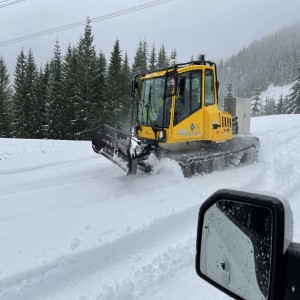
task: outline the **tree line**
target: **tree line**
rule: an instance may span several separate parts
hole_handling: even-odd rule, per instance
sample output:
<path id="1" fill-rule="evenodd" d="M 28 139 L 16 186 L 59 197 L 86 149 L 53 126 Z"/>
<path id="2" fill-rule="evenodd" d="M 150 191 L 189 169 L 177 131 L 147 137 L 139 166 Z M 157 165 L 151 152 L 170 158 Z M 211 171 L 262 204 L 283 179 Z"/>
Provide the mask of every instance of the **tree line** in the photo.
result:
<path id="1" fill-rule="evenodd" d="M 284 96 L 280 94 L 279 99 L 270 98 L 262 99 L 259 89 L 256 89 L 254 94 L 252 98 L 252 116 L 259 116 L 281 114 L 300 114 L 300 68 L 298 68 L 298 75 L 294 81 L 292 86 L 288 95 Z"/>
<path id="2" fill-rule="evenodd" d="M 131 117 L 131 104 L 130 91 L 132 78 L 136 74 L 167 67 L 171 58 L 176 58 L 177 54 L 175 48 L 168 57 L 163 43 L 157 52 L 154 43 L 150 51 L 146 40 L 140 41 L 136 51 L 132 66 L 130 66 L 127 53 L 122 54 L 119 40 L 115 41 L 109 60 L 107 60 L 103 52 L 96 53 L 90 20 L 88 17 L 84 31 L 76 46 L 69 45 L 64 56 L 62 53 L 59 41 L 56 41 L 52 59 L 43 66 L 37 67 L 31 48 L 25 55 L 23 48 L 19 53 L 16 64 L 13 83 L 10 82 L 10 77 L 4 59 L 0 56 L 0 137 L 33 138 L 66 139 L 88 139 L 91 130 L 100 124 L 104 123 L 114 126 L 129 126 Z"/>
<path id="3" fill-rule="evenodd" d="M 253 96 L 251 98 L 251 116 L 255 117 L 260 116 L 265 116 L 279 114 L 300 114 L 300 66 L 298 69 L 298 74 L 293 83 L 289 93 L 285 96 L 281 95 L 276 99 L 270 97 L 266 97 L 266 99 L 262 99 L 261 94 L 261 89 L 260 84 L 258 80 L 256 80 L 256 86 L 253 92 Z M 227 84 L 225 98 L 231 98 L 235 97 L 234 89 L 233 88 L 233 84 L 230 82 Z"/>
<path id="4" fill-rule="evenodd" d="M 0 137 L 33 138 L 66 139 L 89 139 L 90 131 L 100 124 L 105 123 L 115 127 L 129 128 L 131 117 L 131 100 L 130 96 L 131 82 L 133 75 L 168 67 L 170 59 L 177 59 L 176 48 L 168 55 L 163 43 L 157 51 L 154 43 L 150 49 L 145 39 L 140 41 L 131 66 L 126 51 L 123 55 L 119 40 L 115 41 L 108 61 L 103 52 L 96 53 L 90 20 L 88 17 L 84 31 L 76 46 L 68 46 L 64 55 L 62 55 L 59 40 L 56 41 L 52 59 L 39 69 L 35 62 L 33 53 L 31 49 L 25 54 L 23 48 L 19 53 L 16 64 L 13 83 L 11 83 L 4 59 L 0 56 Z M 300 69 L 295 66 L 300 66 L 300 41 L 293 33 L 300 31 L 300 25 L 290 28 L 286 28 L 253 44 L 228 60 L 225 64 L 221 62 L 218 69 L 219 74 L 221 99 L 235 95 L 239 97 L 252 97 L 252 116 L 291 113 L 300 113 Z M 270 83 L 281 85 L 292 82 L 294 78 L 294 83 L 291 89 L 290 94 L 279 99 L 261 99 L 261 91 L 266 89 Z"/>

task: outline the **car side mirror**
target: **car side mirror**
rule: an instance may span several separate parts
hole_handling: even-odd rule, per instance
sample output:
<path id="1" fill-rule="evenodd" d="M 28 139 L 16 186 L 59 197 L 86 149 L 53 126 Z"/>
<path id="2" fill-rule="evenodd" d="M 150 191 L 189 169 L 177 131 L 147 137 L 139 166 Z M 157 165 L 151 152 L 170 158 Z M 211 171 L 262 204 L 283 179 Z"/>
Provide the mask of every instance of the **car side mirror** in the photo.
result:
<path id="1" fill-rule="evenodd" d="M 284 281 L 288 274 L 295 265 L 300 266 L 300 252 L 296 253 L 300 248 L 299 244 L 292 243 L 293 233 L 293 221 L 291 209 L 288 202 L 284 199 L 268 195 L 260 195 L 251 193 L 229 190 L 220 190 L 215 193 L 202 204 L 199 212 L 196 253 L 196 271 L 199 276 L 235 299 L 281 299 L 294 289 L 300 293 L 300 280 L 294 282 L 293 287 Z M 300 278 L 299 273 L 296 277 Z"/>

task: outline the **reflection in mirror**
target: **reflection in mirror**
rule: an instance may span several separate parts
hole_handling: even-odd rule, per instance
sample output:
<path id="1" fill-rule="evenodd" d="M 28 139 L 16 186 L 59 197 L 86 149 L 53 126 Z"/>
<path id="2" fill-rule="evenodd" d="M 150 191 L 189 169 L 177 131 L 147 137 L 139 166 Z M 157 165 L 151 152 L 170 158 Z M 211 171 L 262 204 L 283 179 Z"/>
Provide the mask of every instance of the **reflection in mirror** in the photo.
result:
<path id="1" fill-rule="evenodd" d="M 171 83 L 173 83 L 173 79 L 169 77 L 167 81 L 166 97 L 171 97 L 173 93 L 173 89 L 174 85 Z"/>
<path id="2" fill-rule="evenodd" d="M 229 200 L 219 200 L 205 212 L 204 217 L 201 243 L 200 262 L 200 271 L 207 277 L 231 292 L 245 299 L 267 299 L 269 292 L 271 267 L 273 223 L 273 217 L 272 210 L 268 208 Z"/>

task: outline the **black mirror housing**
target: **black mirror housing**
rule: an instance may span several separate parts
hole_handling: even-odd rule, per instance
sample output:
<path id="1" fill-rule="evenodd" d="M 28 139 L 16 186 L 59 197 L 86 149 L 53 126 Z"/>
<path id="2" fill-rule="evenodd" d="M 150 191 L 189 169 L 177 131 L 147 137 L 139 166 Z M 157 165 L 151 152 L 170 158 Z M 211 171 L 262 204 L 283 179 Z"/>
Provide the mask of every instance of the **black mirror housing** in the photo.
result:
<path id="1" fill-rule="evenodd" d="M 284 253 L 287 249 L 292 239 L 290 236 L 285 236 L 285 232 L 289 226 L 286 225 L 286 209 L 283 202 L 275 197 L 267 195 L 263 195 L 224 189 L 216 192 L 203 203 L 200 209 L 198 219 L 197 239 L 196 250 L 196 272 L 200 277 L 235 299 L 241 299 L 245 298 L 226 287 L 226 284 L 222 285 L 218 282 L 201 271 L 200 263 L 201 251 L 203 251 L 202 256 L 202 261 L 204 256 L 205 255 L 210 256 L 204 251 L 211 251 L 206 249 L 207 245 L 204 244 L 205 238 L 203 235 L 207 227 L 204 228 L 204 220 L 208 218 L 206 214 L 212 207 L 222 215 L 222 211 L 217 207 L 217 203 L 223 203 L 224 201 L 228 201 L 235 206 L 235 203 L 247 206 L 247 208 L 259 208 L 268 211 L 272 216 L 271 227 L 271 252 L 269 276 L 268 283 L 268 287 L 265 287 L 264 292 L 266 299 L 282 299 L 284 294 L 284 290 L 283 286 L 285 266 L 284 263 Z M 219 269 L 215 268 L 214 270 L 219 270 L 216 272 L 222 272 L 229 282 L 230 276 L 234 277 L 226 270 L 225 264 L 220 263 Z M 247 228 L 242 227 L 236 230 L 246 233 Z M 233 223 L 228 215 L 224 214 L 229 223 Z M 209 261 L 208 263 L 212 264 L 216 262 Z M 228 262 L 227 265 L 231 266 L 233 264 Z M 247 248 L 243 248 L 242 252 Z M 257 286 L 262 287 L 259 284 Z M 257 255 L 257 253 L 252 255 Z"/>
<path id="2" fill-rule="evenodd" d="M 184 94 L 185 89 L 186 77 L 181 77 L 179 81 L 179 96 L 185 95 Z"/>
<path id="3" fill-rule="evenodd" d="M 135 94 L 135 92 L 138 88 L 138 82 L 136 77 L 132 82 L 131 87 L 131 96 L 132 98 Z"/>
<path id="4" fill-rule="evenodd" d="M 172 97 L 172 96 L 177 94 L 177 88 L 178 74 L 176 70 L 172 70 L 174 71 L 168 72 L 166 74 L 166 81 L 165 92 L 164 99 L 169 98 L 167 97 Z"/>
<path id="5" fill-rule="evenodd" d="M 219 90 L 220 82 L 218 81 L 217 80 L 216 85 L 217 93 Z"/>

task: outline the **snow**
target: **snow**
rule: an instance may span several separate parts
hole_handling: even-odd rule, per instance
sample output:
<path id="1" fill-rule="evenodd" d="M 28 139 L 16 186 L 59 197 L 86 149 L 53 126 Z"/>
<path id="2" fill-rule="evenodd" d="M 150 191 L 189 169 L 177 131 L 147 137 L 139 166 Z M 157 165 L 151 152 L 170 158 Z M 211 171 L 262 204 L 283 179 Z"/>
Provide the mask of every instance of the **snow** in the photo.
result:
<path id="1" fill-rule="evenodd" d="M 134 176 L 126 176 L 125 172 L 103 157 L 94 153 L 89 142 L 40 140 L 0 139 L 0 242 L 0 299 L 6 300 L 21 299 L 74 299 L 78 300 L 123 299 L 224 299 L 228 297 L 198 277 L 194 266 L 197 218 L 200 205 L 207 197 L 220 188 L 246 189 L 253 191 L 277 192 L 289 200 L 295 217 L 300 214 L 300 114 L 252 118 L 251 132 L 260 138 L 261 146 L 258 163 L 207 175 L 184 178 L 178 165 L 173 161 L 167 159 L 156 162 L 154 172 L 148 175 L 140 171 Z M 300 242 L 300 220 L 294 218 L 294 241 Z"/>
<path id="2" fill-rule="evenodd" d="M 290 90 L 294 83 L 291 83 L 283 86 L 275 86 L 272 84 L 270 84 L 267 90 L 262 92 L 260 98 L 264 101 L 267 99 L 274 99 L 276 103 L 279 100 L 280 96 L 283 96 L 283 98 L 288 95 L 289 95 L 291 91 Z"/>

